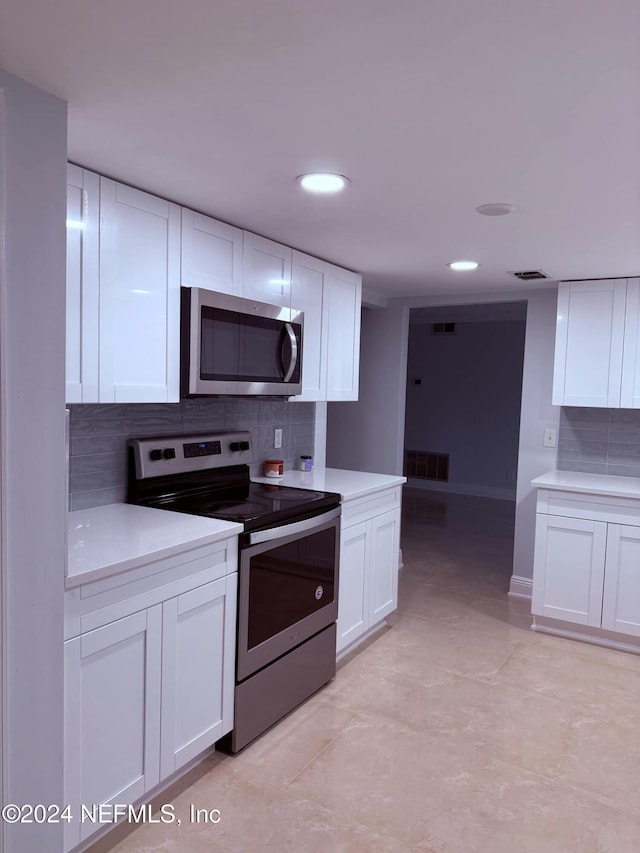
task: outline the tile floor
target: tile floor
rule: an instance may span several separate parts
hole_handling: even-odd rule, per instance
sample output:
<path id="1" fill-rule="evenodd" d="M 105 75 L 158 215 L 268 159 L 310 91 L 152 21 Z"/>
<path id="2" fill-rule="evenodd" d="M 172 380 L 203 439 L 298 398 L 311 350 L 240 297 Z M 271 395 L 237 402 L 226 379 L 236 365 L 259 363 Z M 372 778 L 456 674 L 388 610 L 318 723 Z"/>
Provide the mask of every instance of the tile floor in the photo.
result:
<path id="1" fill-rule="evenodd" d="M 530 632 L 529 602 L 507 597 L 513 534 L 513 504 L 497 500 L 406 490 L 403 509 L 403 554 L 398 611 L 378 636 L 343 662 L 331 684 L 237 757 L 214 754 L 156 801 L 173 805 L 182 825 L 149 824 L 133 830 L 118 827 L 108 840 L 95 845 L 91 853 L 203 853 L 207 851 L 408 851 L 436 851 L 443 853 L 634 853 L 640 852 L 640 657 Z M 188 821 L 189 807 L 220 810 L 220 823 L 205 825 Z"/>

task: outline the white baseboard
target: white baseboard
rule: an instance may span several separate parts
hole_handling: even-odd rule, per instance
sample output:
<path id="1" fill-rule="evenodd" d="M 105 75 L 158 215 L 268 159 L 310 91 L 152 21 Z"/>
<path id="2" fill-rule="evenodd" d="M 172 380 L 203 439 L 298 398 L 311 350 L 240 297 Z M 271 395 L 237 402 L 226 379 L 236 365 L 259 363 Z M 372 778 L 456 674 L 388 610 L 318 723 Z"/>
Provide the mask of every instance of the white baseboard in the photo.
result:
<path id="1" fill-rule="evenodd" d="M 516 597 L 528 598 L 532 598 L 532 579 L 520 576 L 512 575 L 509 588 L 509 595 Z"/>
<path id="2" fill-rule="evenodd" d="M 568 639 L 582 641 L 596 645 L 636 654 L 640 654 L 640 638 L 609 631 L 588 626 L 580 626 L 565 622 L 534 615 L 532 629 L 537 632 L 563 637 Z"/>
<path id="3" fill-rule="evenodd" d="M 449 483 L 433 480 L 427 480 L 409 477 L 407 481 L 407 486 L 409 487 L 427 490 L 484 497 L 488 497 L 496 499 L 515 501 L 516 495 L 515 486 L 511 488 L 501 488 L 471 484 L 455 483 Z"/>

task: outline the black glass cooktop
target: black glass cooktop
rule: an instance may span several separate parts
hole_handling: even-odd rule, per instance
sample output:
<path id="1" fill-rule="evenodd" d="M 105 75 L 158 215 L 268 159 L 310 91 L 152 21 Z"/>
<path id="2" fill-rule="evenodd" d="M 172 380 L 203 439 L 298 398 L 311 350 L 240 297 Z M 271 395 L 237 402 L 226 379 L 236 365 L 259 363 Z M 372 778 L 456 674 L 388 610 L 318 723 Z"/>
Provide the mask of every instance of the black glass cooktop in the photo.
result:
<path id="1" fill-rule="evenodd" d="M 160 493 L 144 495 L 144 499 L 135 501 L 153 507 L 231 521 L 243 524 L 246 531 L 256 530 L 303 519 L 338 506 L 340 502 L 340 495 L 336 493 L 307 490 L 273 484 L 247 482 L 227 486 L 216 482 L 209 487 L 202 485 L 195 488 L 173 482 L 164 483 Z"/>

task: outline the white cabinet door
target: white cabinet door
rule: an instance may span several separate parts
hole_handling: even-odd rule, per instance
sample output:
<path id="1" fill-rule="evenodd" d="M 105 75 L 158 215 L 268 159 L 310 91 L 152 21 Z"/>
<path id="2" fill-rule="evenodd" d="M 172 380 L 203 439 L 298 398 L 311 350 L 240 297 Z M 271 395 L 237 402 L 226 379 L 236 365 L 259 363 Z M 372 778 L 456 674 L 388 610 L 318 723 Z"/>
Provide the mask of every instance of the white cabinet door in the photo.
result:
<path id="1" fill-rule="evenodd" d="M 304 311 L 303 372 L 302 378 L 303 386 L 302 394 L 295 397 L 296 401 L 315 401 L 326 400 L 326 347 L 323 337 L 323 292 L 326 266 L 325 262 L 299 252 L 293 251 L 291 305 L 293 309 Z"/>
<path id="2" fill-rule="evenodd" d="M 640 527 L 613 524 L 609 524 L 607 540 L 605 577 L 602 616 L 602 628 L 640 637 Z"/>
<path id="3" fill-rule="evenodd" d="M 400 510 L 395 510 L 376 517 L 371 520 L 370 591 L 370 624 L 374 625 L 397 608 L 398 570 L 400 526 Z"/>
<path id="4" fill-rule="evenodd" d="M 361 276 L 328 264 L 324 291 L 323 324 L 326 328 L 327 376 L 327 400 L 358 400 L 359 370 L 361 303 Z"/>
<path id="5" fill-rule="evenodd" d="M 245 230 L 243 242 L 243 266 L 242 295 L 248 298 L 289 308 L 291 303 L 292 250 L 288 247 L 246 231 Z"/>
<path id="6" fill-rule="evenodd" d="M 237 573 L 182 594 L 163 604 L 163 649 L 161 751 L 161 778 L 166 778 L 233 728 L 233 709 Z"/>
<path id="7" fill-rule="evenodd" d="M 99 284 L 99 176 L 69 163 L 67 169 L 67 255 L 66 278 L 66 403 L 98 402 Z"/>
<path id="8" fill-rule="evenodd" d="M 242 287 L 242 252 L 243 234 L 242 230 L 188 209 L 182 208 L 182 262 L 181 282 L 183 286 L 196 287 L 228 294 L 240 295 Z"/>
<path id="9" fill-rule="evenodd" d="M 611 280 L 559 283 L 553 390 L 553 405 L 608 407 L 620 407 L 626 290 L 626 280 Z"/>
<path id="10" fill-rule="evenodd" d="M 363 522 L 341 530 L 339 593 L 339 608 L 337 624 L 337 651 L 342 650 L 366 631 L 369 624 L 369 576 L 368 565 L 370 534 L 369 522 Z"/>
<path id="11" fill-rule="evenodd" d="M 179 364 L 180 206 L 108 179 L 100 178 L 101 246 L 100 251 L 100 402 L 177 402 L 179 398 Z"/>
<path id="12" fill-rule="evenodd" d="M 538 513 L 536 519 L 532 607 L 532 612 L 536 615 L 596 627 L 601 625 L 607 522 L 552 516 Z"/>
<path id="13" fill-rule="evenodd" d="M 640 408 L 640 279 L 629 279 L 627 283 L 626 306 L 621 396 L 620 404 L 621 408 Z"/>
<path id="14" fill-rule="evenodd" d="M 80 815 L 81 804 L 132 803 L 159 783 L 161 636 L 162 605 L 152 607 L 65 642 L 65 797 L 74 816 Z M 85 822 L 66 825 L 65 846 L 67 850 L 100 829 L 100 823 Z"/>

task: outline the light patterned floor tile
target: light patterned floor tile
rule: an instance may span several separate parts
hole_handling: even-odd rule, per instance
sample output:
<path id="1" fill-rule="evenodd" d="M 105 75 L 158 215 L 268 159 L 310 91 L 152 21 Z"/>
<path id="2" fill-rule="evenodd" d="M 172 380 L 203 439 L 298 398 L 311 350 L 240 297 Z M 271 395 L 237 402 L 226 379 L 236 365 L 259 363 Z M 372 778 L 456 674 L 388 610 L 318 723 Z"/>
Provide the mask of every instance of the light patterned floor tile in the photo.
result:
<path id="1" fill-rule="evenodd" d="M 402 545 L 405 565 L 400 574 L 400 605 L 387 626 L 339 664 L 336 680 L 238 756 L 213 755 L 153 802 L 174 804 L 181 826 L 147 825 L 134 830 L 121 828 L 92 848 L 91 853 L 180 853 L 278 851 L 321 853 L 397 853 L 420 850 L 424 853 L 639 853 L 640 801 L 636 793 L 640 751 L 640 657 L 530 631 L 529 601 L 507 597 L 513 541 L 513 507 L 508 502 L 409 490 L 404 503 Z M 190 823 L 189 806 L 220 810 L 219 825 Z"/>

